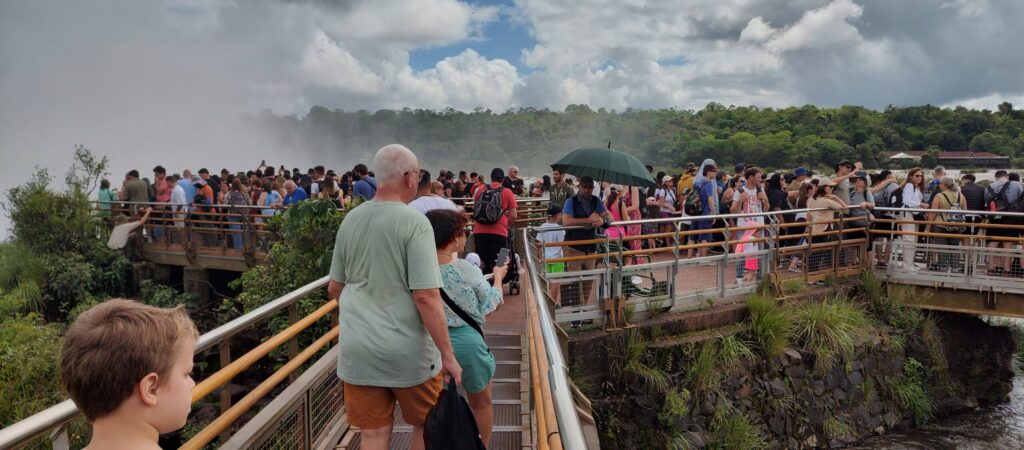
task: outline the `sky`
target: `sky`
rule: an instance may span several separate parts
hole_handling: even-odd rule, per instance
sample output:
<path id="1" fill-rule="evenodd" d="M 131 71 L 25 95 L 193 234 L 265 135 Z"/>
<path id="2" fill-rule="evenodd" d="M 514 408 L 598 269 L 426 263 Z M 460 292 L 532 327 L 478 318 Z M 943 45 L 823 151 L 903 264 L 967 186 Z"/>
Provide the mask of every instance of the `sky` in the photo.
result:
<path id="1" fill-rule="evenodd" d="M 1023 2 L 1015 0 L 516 0 L 496 1 L 422 0 L 148 0 L 34 1 L 0 0 L 0 191 L 24 182 L 35 166 L 52 167 L 60 176 L 78 143 L 110 157 L 115 186 L 130 167 L 146 173 L 159 162 L 175 172 L 187 167 L 249 167 L 287 154 L 294 165 L 350 162 L 350 154 L 310 154 L 277 147 L 275 138 L 238 120 L 241 113 L 305 114 L 313 104 L 342 109 L 418 108 L 503 111 L 517 107 L 561 108 L 581 103 L 612 109 L 641 108 L 699 109 L 710 103 L 780 107 L 812 103 L 819 106 L 860 105 L 872 108 L 928 104 L 994 109 L 1002 100 L 1024 105 Z"/>

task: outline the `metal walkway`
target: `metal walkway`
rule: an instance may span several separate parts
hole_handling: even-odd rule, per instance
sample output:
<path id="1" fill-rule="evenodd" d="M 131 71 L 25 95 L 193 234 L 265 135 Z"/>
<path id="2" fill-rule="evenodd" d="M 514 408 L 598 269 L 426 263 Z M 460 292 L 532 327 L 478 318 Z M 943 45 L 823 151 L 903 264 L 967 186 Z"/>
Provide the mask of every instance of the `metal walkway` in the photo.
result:
<path id="1" fill-rule="evenodd" d="M 487 333 L 485 339 L 496 360 L 496 368 L 492 388 L 494 419 L 493 435 L 487 449 L 500 450 L 518 450 L 529 446 L 530 439 L 529 378 L 529 354 L 522 344 L 525 340 L 520 334 L 509 334 Z M 395 416 L 395 427 L 392 439 L 392 449 L 405 449 L 409 448 L 413 428 L 403 421 L 399 410 L 396 405 Z M 357 428 L 351 427 L 335 448 L 341 450 L 355 450 L 360 448 L 360 434 Z"/>

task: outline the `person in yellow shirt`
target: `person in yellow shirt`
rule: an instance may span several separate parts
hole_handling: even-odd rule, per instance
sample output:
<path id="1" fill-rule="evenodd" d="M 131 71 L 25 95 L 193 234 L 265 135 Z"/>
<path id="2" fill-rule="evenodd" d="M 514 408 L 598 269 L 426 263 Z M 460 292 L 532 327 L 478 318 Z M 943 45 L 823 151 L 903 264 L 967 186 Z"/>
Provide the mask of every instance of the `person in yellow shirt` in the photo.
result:
<path id="1" fill-rule="evenodd" d="M 694 187 L 695 176 L 697 172 L 697 167 L 693 162 L 687 164 L 686 168 L 681 175 L 676 187 L 677 198 L 681 201 L 685 201 L 686 196 Z"/>

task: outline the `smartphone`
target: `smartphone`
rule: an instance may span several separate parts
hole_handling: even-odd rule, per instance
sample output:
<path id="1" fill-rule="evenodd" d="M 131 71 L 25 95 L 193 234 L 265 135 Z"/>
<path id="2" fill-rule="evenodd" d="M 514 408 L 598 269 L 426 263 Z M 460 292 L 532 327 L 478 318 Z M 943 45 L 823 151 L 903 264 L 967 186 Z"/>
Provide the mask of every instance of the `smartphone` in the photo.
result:
<path id="1" fill-rule="evenodd" d="M 506 265 L 508 261 L 509 257 L 509 252 L 508 248 L 501 248 L 498 255 L 495 263 L 495 267 L 500 267 Z"/>

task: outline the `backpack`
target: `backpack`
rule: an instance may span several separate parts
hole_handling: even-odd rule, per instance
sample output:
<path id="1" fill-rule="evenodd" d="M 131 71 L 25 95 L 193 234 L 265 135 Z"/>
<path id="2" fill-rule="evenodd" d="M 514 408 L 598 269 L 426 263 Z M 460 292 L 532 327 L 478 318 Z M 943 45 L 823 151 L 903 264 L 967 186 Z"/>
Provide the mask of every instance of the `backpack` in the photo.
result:
<path id="1" fill-rule="evenodd" d="M 891 193 L 887 201 L 890 208 L 904 208 L 903 199 L 903 188 L 898 188 Z"/>
<path id="2" fill-rule="evenodd" d="M 501 192 L 505 189 L 502 186 L 496 189 L 487 187 L 475 204 L 472 218 L 477 223 L 487 225 L 497 224 L 506 211 L 502 206 Z"/>
<path id="3" fill-rule="evenodd" d="M 693 188 L 684 190 L 684 201 L 683 208 L 686 215 L 691 216 L 701 215 L 702 211 L 702 203 L 699 189 Z"/>
<path id="4" fill-rule="evenodd" d="M 987 186 L 986 188 L 989 194 L 992 199 L 989 203 L 989 210 L 994 212 L 1001 211 L 1009 211 L 1011 206 L 1009 203 L 1006 192 L 1011 182 L 1007 181 L 1002 186 L 998 193 L 994 191 L 991 185 Z M 1019 198 L 1017 203 L 1020 203 Z"/>
<path id="5" fill-rule="evenodd" d="M 966 219 L 961 207 L 960 206 L 960 196 L 959 192 L 955 203 L 951 201 L 945 192 L 939 194 L 942 195 L 950 205 L 948 211 L 942 214 L 946 216 L 945 221 L 957 224 L 959 225 L 945 225 L 945 227 L 949 232 L 958 233 L 966 231 Z"/>

